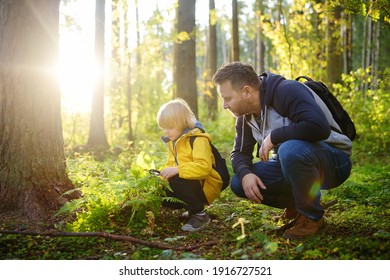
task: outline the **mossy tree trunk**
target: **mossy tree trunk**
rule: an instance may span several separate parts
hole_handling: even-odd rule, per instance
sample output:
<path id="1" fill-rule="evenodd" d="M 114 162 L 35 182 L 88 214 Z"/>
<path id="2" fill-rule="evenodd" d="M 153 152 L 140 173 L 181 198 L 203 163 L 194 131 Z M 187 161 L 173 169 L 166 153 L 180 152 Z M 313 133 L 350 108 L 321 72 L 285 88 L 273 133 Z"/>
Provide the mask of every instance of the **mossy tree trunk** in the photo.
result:
<path id="1" fill-rule="evenodd" d="M 58 39 L 59 0 L 28 0 L 14 1 L 6 0 L 0 2 L 0 158 L 0 215 L 17 215 L 32 223 L 47 222 L 54 212 L 69 199 L 77 197 L 78 193 L 74 192 L 67 196 L 61 196 L 66 192 L 74 188 L 66 173 L 66 167 L 63 144 L 59 83 L 56 74 L 56 66 L 58 59 Z"/>

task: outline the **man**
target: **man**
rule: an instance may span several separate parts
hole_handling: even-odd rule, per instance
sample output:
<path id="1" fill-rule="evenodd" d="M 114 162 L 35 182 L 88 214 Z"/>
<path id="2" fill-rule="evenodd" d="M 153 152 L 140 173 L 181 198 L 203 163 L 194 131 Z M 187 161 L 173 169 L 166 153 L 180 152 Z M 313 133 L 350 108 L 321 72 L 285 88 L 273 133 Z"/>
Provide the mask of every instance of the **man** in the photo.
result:
<path id="1" fill-rule="evenodd" d="M 348 137 L 330 129 L 332 125 L 340 130 L 326 106 L 315 93 L 302 83 L 271 73 L 264 73 L 258 76 L 251 65 L 238 62 L 224 64 L 215 74 L 213 80 L 223 100 L 223 108 L 229 110 L 236 118 L 236 132 L 233 151 L 231 153 L 232 166 L 235 173 L 231 182 L 231 189 L 238 196 L 246 198 L 254 202 L 285 209 L 283 216 L 288 219 L 295 219 L 294 226 L 284 232 L 284 237 L 291 239 L 302 239 L 320 232 L 325 226 L 323 208 L 320 203 L 321 189 L 329 189 L 339 186 L 349 177 L 351 169 L 350 157 L 352 149 L 352 144 Z M 262 161 L 253 163 L 253 150 L 257 145 L 257 155 Z"/>

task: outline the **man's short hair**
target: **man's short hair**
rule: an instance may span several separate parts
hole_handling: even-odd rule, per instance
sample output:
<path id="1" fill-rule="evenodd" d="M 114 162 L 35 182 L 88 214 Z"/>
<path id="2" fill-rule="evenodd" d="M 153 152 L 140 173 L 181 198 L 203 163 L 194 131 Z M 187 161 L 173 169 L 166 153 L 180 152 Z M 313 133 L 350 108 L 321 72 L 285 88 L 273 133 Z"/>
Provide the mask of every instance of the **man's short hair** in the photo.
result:
<path id="1" fill-rule="evenodd" d="M 260 82 L 259 78 L 252 65 L 248 63 L 234 62 L 230 62 L 228 63 L 224 63 L 217 71 L 212 78 L 212 82 L 216 85 L 220 84 L 228 79 L 230 81 L 232 86 L 235 90 L 239 90 L 243 88 L 243 87 L 247 85 L 257 89 L 260 87 Z"/>

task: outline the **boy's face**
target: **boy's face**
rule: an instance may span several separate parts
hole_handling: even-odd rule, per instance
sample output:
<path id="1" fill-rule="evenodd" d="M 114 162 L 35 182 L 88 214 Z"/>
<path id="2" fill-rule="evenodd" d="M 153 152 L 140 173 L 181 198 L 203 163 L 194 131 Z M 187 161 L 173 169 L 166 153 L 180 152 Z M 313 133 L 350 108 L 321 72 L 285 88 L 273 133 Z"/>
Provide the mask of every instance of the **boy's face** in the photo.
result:
<path id="1" fill-rule="evenodd" d="M 171 128 L 164 128 L 163 130 L 165 135 L 172 141 L 176 140 L 181 136 L 182 132 L 182 131 L 175 127 Z"/>

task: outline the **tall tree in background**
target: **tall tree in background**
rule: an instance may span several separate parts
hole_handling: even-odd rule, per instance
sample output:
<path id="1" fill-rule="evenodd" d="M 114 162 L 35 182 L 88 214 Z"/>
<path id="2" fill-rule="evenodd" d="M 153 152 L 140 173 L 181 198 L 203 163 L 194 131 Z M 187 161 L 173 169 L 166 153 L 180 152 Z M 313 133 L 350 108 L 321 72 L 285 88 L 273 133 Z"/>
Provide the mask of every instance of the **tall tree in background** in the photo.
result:
<path id="1" fill-rule="evenodd" d="M 125 82 L 127 105 L 127 125 L 128 127 L 127 140 L 132 141 L 133 141 L 133 137 L 132 116 L 132 100 L 131 102 L 132 97 L 131 76 L 131 56 L 129 44 L 128 29 L 129 31 L 129 22 L 127 18 L 128 10 L 128 5 L 125 4 L 124 7 L 125 12 L 124 13 L 124 19 L 125 23 L 124 26 L 124 30 L 125 36 L 124 34 L 125 46 L 125 54 L 127 66 L 126 69 L 126 77 Z M 136 0 L 135 3 L 136 3 L 135 8 L 136 8 L 137 22 L 138 24 L 138 1 Z M 137 32 L 139 32 L 138 29 L 137 27 Z"/>
<path id="2" fill-rule="evenodd" d="M 353 43 L 352 45 L 353 39 L 353 23 L 351 14 L 347 13 L 344 11 L 343 15 L 345 27 L 342 34 L 343 44 L 343 59 L 344 73 L 349 73 L 351 72 L 353 68 L 352 64 L 353 60 Z"/>
<path id="3" fill-rule="evenodd" d="M 258 73 L 261 73 L 265 71 L 265 49 L 264 38 L 262 23 L 262 16 L 264 13 L 264 9 L 263 0 L 256 0 L 255 5 L 256 17 L 256 21 L 258 25 L 258 31 L 256 34 L 256 45 L 255 66 Z"/>
<path id="4" fill-rule="evenodd" d="M 237 0 L 232 0 L 232 40 L 231 59 L 233 61 L 239 61 L 240 59 L 239 39 L 239 30 L 238 11 L 238 5 Z"/>
<path id="5" fill-rule="evenodd" d="M 109 134 L 111 142 L 120 141 L 124 139 L 131 141 L 133 140 L 131 113 L 132 112 L 130 76 L 131 67 L 130 66 L 129 33 L 128 4 L 127 0 L 111 0 L 111 17 L 112 21 L 111 30 L 111 71 L 116 74 L 110 75 L 110 86 L 109 90 L 110 106 L 110 112 L 109 116 L 110 124 L 110 128 L 119 129 L 124 128 L 123 131 L 127 130 L 125 134 L 121 133 Z"/>
<path id="6" fill-rule="evenodd" d="M 98 147 L 108 148 L 108 144 L 104 126 L 104 46 L 105 4 L 105 0 L 96 0 L 95 15 L 95 57 L 99 74 L 96 80 L 94 87 L 94 91 L 92 99 L 92 103 L 89 136 L 87 146 Z"/>
<path id="7" fill-rule="evenodd" d="M 341 40 L 340 36 L 341 22 L 340 24 L 341 16 L 341 7 L 338 6 L 333 9 L 331 14 L 329 11 L 327 14 L 326 36 L 327 40 L 326 58 L 327 64 L 327 81 L 332 84 L 337 83 L 341 81 L 341 75 L 343 71 L 342 59 Z"/>
<path id="8" fill-rule="evenodd" d="M 175 45 L 175 55 L 174 62 L 176 89 L 175 96 L 184 99 L 189 104 L 195 115 L 198 115 L 197 91 L 196 82 L 196 68 L 195 45 L 195 0 L 178 0 L 177 17 L 177 35 Z"/>
<path id="9" fill-rule="evenodd" d="M 66 167 L 63 145 L 59 83 L 53 69 L 58 61 L 58 48 L 59 0 L 31 0 L 29 1 L 0 1 L 0 8 L 0 157 L 0 217 L 6 213 L 8 217 L 13 216 L 24 219 L 29 223 L 47 222 L 53 213 L 70 198 L 78 196 L 76 192 L 69 196 L 61 196 L 66 192 L 74 188 L 65 171 Z"/>
<path id="10" fill-rule="evenodd" d="M 211 80 L 213 75 L 217 69 L 217 42 L 216 25 L 216 21 L 215 0 L 209 0 L 209 20 L 208 45 L 208 51 L 206 55 L 207 61 L 207 67 L 206 71 L 207 75 L 207 87 L 209 94 L 206 95 L 205 94 L 208 108 L 208 115 L 211 120 L 215 120 L 218 108 L 218 100 L 216 87 L 212 84 Z"/>

